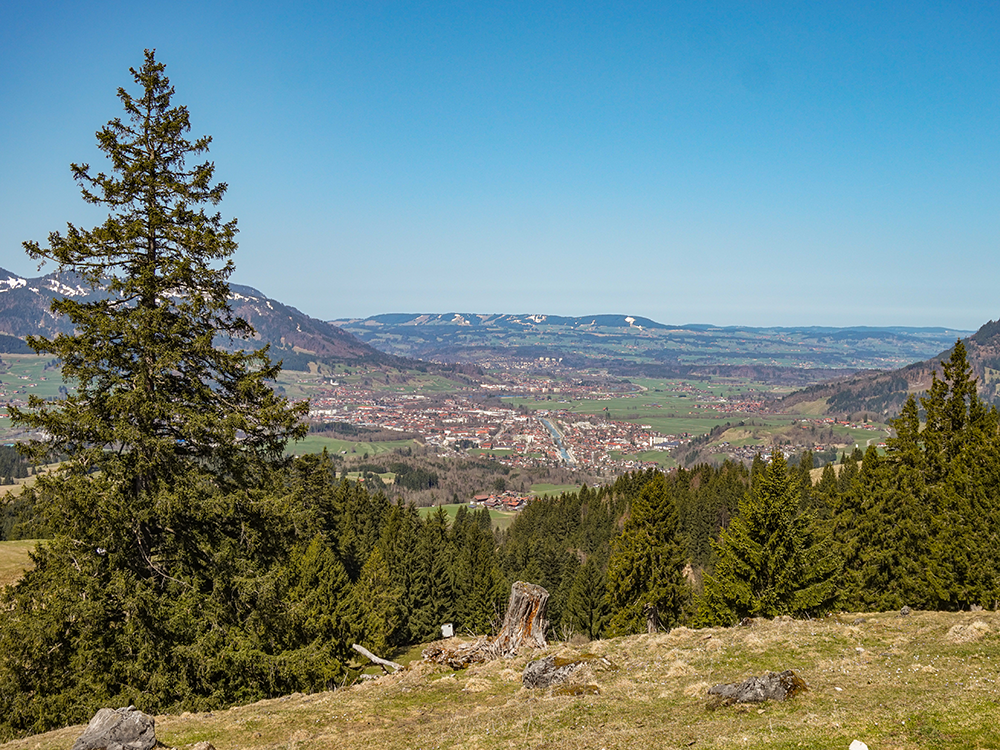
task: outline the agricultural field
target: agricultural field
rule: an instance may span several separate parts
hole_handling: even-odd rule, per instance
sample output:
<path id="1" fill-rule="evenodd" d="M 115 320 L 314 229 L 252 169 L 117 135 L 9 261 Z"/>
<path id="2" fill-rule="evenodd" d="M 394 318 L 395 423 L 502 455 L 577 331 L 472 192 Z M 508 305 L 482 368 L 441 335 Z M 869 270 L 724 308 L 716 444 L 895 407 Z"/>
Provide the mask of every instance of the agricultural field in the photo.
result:
<path id="1" fill-rule="evenodd" d="M 398 449 L 415 446 L 415 442 L 411 440 L 367 442 L 355 442 L 322 436 L 315 434 L 309 434 L 302 440 L 295 442 L 289 442 L 286 448 L 286 453 L 293 455 L 302 455 L 314 453 L 321 453 L 324 449 L 333 454 L 344 454 L 362 456 L 366 454 L 372 456 L 391 452 Z"/>
<path id="2" fill-rule="evenodd" d="M 557 496 L 566 493 L 574 493 L 580 490 L 581 485 L 573 484 L 565 484 L 561 485 L 542 483 L 537 483 L 532 485 L 530 490 L 531 494 L 539 497 L 544 495 L 553 496 Z"/>
<path id="3" fill-rule="evenodd" d="M 42 398 L 54 398 L 60 395 L 63 383 L 58 366 L 54 365 L 53 357 L 31 354 L 16 354 L 4 353 L 1 358 L 4 366 L 0 369 L 0 439 L 11 439 L 15 437 L 8 414 L 7 403 L 12 401 L 19 404 L 26 403 L 29 397 L 33 395 Z"/>
<path id="4" fill-rule="evenodd" d="M 417 509 L 418 513 L 421 518 L 425 518 L 436 512 L 438 507 L 443 508 L 449 518 L 449 522 L 453 522 L 459 509 L 463 507 L 470 511 L 476 509 L 470 508 L 469 504 L 446 504 L 439 506 L 422 507 Z M 500 530 L 504 530 L 510 526 L 517 514 L 510 512 L 489 509 L 490 517 L 494 528 Z"/>
<path id="5" fill-rule="evenodd" d="M 358 393 L 367 392 L 377 392 L 381 394 L 410 395 L 437 395 L 450 393 L 459 389 L 463 385 L 441 375 L 413 370 L 401 370 L 384 366 L 339 364 L 333 365 L 312 362 L 308 371 L 296 370 L 282 370 L 275 384 L 288 398 L 297 399 L 329 396 L 347 389 Z"/>

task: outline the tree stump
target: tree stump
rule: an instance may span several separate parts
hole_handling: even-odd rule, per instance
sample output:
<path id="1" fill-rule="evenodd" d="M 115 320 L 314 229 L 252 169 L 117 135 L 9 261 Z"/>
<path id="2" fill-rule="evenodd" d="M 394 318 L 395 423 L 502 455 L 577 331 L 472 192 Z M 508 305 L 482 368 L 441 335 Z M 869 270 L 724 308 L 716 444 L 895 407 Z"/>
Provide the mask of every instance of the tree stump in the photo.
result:
<path id="1" fill-rule="evenodd" d="M 543 587 L 519 581 L 513 584 L 503 624 L 499 634 L 493 639 L 484 638 L 474 643 L 452 647 L 434 645 L 423 651 L 424 660 L 446 665 L 453 669 L 463 668 L 472 664 L 515 655 L 522 648 L 545 648 L 547 644 L 545 634 L 549 625 L 546 615 L 549 594 Z"/>
<path id="2" fill-rule="evenodd" d="M 548 645 L 545 634 L 550 624 L 546 617 L 549 594 L 542 586 L 518 581 L 513 584 L 502 628 L 489 647 L 495 657 L 504 657 L 516 654 L 522 647 L 537 648 L 544 648 Z"/>

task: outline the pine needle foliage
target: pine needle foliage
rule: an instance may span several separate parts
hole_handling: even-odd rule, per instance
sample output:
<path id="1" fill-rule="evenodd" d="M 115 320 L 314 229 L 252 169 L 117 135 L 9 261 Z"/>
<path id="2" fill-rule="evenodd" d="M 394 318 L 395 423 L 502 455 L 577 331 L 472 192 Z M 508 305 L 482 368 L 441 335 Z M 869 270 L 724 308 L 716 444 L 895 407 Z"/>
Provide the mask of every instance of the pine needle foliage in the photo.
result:
<path id="1" fill-rule="evenodd" d="M 815 539 L 810 515 L 800 511 L 801 487 L 789 475 L 784 457 L 775 450 L 768 466 L 758 471 L 751 486 L 740 503 L 739 513 L 722 533 L 716 546 L 717 561 L 712 575 L 706 576 L 704 595 L 699 604 L 697 619 L 703 625 L 731 625 L 746 617 L 807 614 L 821 612 L 833 603 L 835 595 L 835 578 L 840 561 L 830 554 L 824 540 Z"/>
<path id="2" fill-rule="evenodd" d="M 187 469 L 190 458 L 213 465 L 220 472 L 242 470 L 248 457 L 280 458 L 287 438 L 303 435 L 299 420 L 306 405 L 292 408 L 268 386 L 281 367 L 269 361 L 265 352 L 228 351 L 216 346 L 216 340 L 246 339 L 254 333 L 248 323 L 235 315 L 228 302 L 228 278 L 234 267 L 230 257 L 236 249 L 236 220 L 225 221 L 204 207 L 219 204 L 228 186 L 213 182 L 214 164 L 187 165 L 190 158 L 207 151 L 211 138 L 186 139 L 190 126 L 187 107 L 172 105 L 173 89 L 153 51 L 147 50 L 143 67 L 131 70 L 141 95 L 117 92 L 128 117 L 114 119 L 97 133 L 98 146 L 111 162 L 112 172 L 92 174 L 88 163 L 70 167 L 86 202 L 110 209 L 106 222 L 88 231 L 69 224 L 66 233 L 50 233 L 48 247 L 23 243 L 30 258 L 54 262 L 60 272 L 69 271 L 108 293 L 99 299 L 58 298 L 51 309 L 73 322 L 74 334 L 28 338 L 33 350 L 60 358 L 63 376 L 76 387 L 61 401 L 49 402 L 33 396 L 27 410 L 11 409 L 14 423 L 47 432 L 49 439 L 32 445 L 37 458 L 64 450 L 81 471 L 99 470 L 119 481 L 133 482 L 133 493 L 153 491 L 162 480 Z"/>
<path id="3" fill-rule="evenodd" d="M 653 471 L 632 503 L 621 534 L 612 541 L 607 574 L 607 597 L 610 613 L 607 629 L 611 634 L 620 635 L 645 632 L 647 625 L 645 608 L 651 605 L 656 607 L 660 624 L 668 628 L 679 623 L 690 594 L 683 572 L 687 559 L 685 547 L 680 538 L 677 508 L 664 474 Z"/>
<path id="4" fill-rule="evenodd" d="M 153 713 L 175 707 L 208 708 L 327 683 L 339 670 L 323 663 L 331 649 L 310 647 L 330 612 L 300 591 L 305 579 L 334 589 L 341 584 L 341 572 L 315 548 L 290 561 L 300 539 L 295 519 L 303 514 L 277 474 L 286 441 L 305 434 L 300 419 L 308 404 L 290 405 L 268 386 L 279 370 L 264 351 L 248 352 L 218 347 L 252 335 L 252 328 L 232 312 L 227 300 L 237 224 L 205 209 L 220 202 L 227 185 L 213 182 L 214 164 L 187 162 L 208 149 L 209 137 L 188 140 L 189 111 L 172 103 L 174 90 L 152 50 L 146 52 L 143 66 L 131 71 L 140 93 L 117 92 L 126 113 L 97 132 L 98 147 L 110 161 L 111 172 L 94 174 L 87 164 L 71 166 L 85 201 L 109 209 L 107 221 L 89 231 L 69 224 L 66 233 L 52 232 L 47 247 L 25 242 L 27 253 L 106 290 L 100 297 L 57 299 L 51 309 L 72 321 L 75 333 L 29 339 L 35 351 L 56 356 L 73 388 L 61 401 L 30 400 L 27 408 L 10 410 L 15 424 L 43 431 L 47 437 L 28 446 L 36 460 L 55 453 L 69 456 L 58 471 L 38 478 L 38 511 L 55 538 L 36 554 L 36 567 L 3 596 L 0 630 L 0 737 L 84 720 L 104 704 L 133 704 Z M 299 587 L 304 612 L 291 613 L 285 595 Z"/>

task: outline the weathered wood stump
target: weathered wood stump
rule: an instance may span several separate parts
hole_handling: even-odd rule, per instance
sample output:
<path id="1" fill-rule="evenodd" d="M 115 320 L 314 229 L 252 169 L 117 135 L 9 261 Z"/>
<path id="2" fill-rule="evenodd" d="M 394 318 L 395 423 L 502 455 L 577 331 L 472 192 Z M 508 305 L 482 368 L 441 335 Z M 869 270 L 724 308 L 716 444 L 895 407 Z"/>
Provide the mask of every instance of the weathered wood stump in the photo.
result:
<path id="1" fill-rule="evenodd" d="M 542 586 L 518 581 L 513 584 L 502 628 L 489 647 L 496 657 L 505 657 L 515 654 L 522 648 L 544 648 L 548 645 L 545 635 L 550 623 L 546 618 L 549 594 Z"/>
<path id="2" fill-rule="evenodd" d="M 660 626 L 658 615 L 658 609 L 656 605 L 652 603 L 649 603 L 644 606 L 643 611 L 646 617 L 647 627 L 647 634 L 653 634 L 659 632 Z"/>
<path id="3" fill-rule="evenodd" d="M 445 665 L 453 669 L 463 668 L 472 664 L 515 655 L 523 648 L 545 648 L 547 644 L 545 634 L 549 625 L 546 615 L 549 594 L 543 587 L 519 581 L 513 584 L 503 624 L 498 635 L 491 639 L 483 638 L 471 644 L 448 647 L 436 645 L 424 650 L 423 655 L 425 660 Z"/>
<path id="4" fill-rule="evenodd" d="M 380 666 L 385 674 L 389 674 L 390 667 L 393 672 L 403 669 L 402 665 L 377 656 L 365 648 L 358 644 L 352 644 L 353 649 L 367 658 L 376 665 Z"/>

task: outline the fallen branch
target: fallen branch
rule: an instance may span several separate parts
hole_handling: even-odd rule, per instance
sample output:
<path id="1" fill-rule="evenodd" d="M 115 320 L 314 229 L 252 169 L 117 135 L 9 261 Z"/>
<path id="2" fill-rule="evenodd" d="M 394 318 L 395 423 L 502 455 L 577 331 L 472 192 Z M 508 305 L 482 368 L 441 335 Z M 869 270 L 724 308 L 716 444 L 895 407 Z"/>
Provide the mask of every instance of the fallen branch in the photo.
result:
<path id="1" fill-rule="evenodd" d="M 402 665 L 382 658 L 377 656 L 365 648 L 358 644 L 352 644 L 352 648 L 382 668 L 385 674 L 389 674 L 389 667 L 394 672 L 404 668 Z"/>

